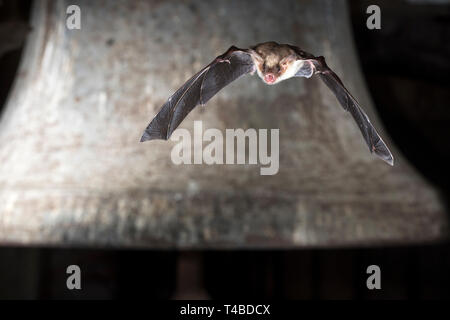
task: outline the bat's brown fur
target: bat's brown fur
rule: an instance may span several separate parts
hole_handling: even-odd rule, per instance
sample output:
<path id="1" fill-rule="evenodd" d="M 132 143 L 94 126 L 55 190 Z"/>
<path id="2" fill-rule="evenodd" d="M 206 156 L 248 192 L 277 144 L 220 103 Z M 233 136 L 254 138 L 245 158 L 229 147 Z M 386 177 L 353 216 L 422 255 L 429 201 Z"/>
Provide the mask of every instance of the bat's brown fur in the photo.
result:
<path id="1" fill-rule="evenodd" d="M 252 48 L 263 60 L 262 63 L 258 66 L 263 74 L 269 73 L 273 73 L 278 77 L 283 71 L 283 65 L 281 65 L 282 60 L 291 56 L 295 58 L 295 51 L 288 45 L 283 44 L 279 44 L 275 42 L 265 42 L 267 43 L 262 43 Z"/>

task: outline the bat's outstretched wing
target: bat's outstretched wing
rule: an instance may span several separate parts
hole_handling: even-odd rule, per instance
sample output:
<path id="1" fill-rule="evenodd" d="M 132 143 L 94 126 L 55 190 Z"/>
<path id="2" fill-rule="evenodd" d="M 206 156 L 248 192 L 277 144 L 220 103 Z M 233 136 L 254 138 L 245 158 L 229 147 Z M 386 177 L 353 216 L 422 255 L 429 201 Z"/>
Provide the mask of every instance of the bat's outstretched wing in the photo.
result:
<path id="1" fill-rule="evenodd" d="M 368 117 L 354 97 L 349 92 L 345 87 L 337 75 L 326 65 L 324 57 L 310 57 L 309 54 L 305 54 L 309 56 L 300 57 L 304 62 L 301 68 L 297 71 L 296 76 L 306 77 L 308 78 L 314 74 L 318 74 L 324 82 L 333 92 L 342 106 L 346 111 L 350 112 L 357 124 L 368 146 L 371 153 L 373 153 L 392 166 L 394 161 L 393 157 L 390 151 L 371 123 Z"/>
<path id="2" fill-rule="evenodd" d="M 224 87 L 241 76 L 247 73 L 253 72 L 255 68 L 251 55 L 247 50 L 235 48 L 233 45 L 227 52 L 217 58 L 190 79 L 168 99 L 159 112 L 150 123 L 142 135 L 141 142 L 154 139 L 162 139 L 167 140 L 191 110 L 200 104 L 204 105 L 219 91 Z"/>

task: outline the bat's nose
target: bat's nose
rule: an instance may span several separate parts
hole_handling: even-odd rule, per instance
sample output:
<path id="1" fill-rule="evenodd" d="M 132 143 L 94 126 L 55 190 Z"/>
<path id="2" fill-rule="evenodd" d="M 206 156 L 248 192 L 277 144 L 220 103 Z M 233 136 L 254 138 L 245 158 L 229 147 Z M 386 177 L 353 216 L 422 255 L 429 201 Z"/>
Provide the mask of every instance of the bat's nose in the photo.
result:
<path id="1" fill-rule="evenodd" d="M 265 82 L 270 84 L 274 83 L 276 79 L 274 75 L 269 73 L 265 75 L 264 78 Z"/>

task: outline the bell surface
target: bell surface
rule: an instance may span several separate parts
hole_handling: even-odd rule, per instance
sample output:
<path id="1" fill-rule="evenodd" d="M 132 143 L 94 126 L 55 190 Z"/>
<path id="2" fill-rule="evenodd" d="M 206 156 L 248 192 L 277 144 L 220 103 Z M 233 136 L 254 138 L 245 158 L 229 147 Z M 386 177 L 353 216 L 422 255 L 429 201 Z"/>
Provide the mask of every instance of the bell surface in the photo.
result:
<path id="1" fill-rule="evenodd" d="M 383 129 L 377 117 L 359 66 L 345 3 L 336 1 L 287 2 L 262 1 L 257 5 L 275 10 L 250 10 L 247 1 L 198 1 L 186 6 L 185 2 L 34 1 L 30 31 L 16 80 L 0 122 L 0 244 L 97 247 L 162 248 L 275 248 L 330 247 L 433 242 L 445 238 L 448 226 L 445 206 L 437 190 L 409 165 Z M 225 129 L 279 130 L 279 169 L 275 175 L 261 175 L 262 164 L 174 164 L 171 155 L 177 141 L 139 142 L 142 132 L 169 96 L 189 78 L 232 45 L 243 48 L 270 40 L 292 44 L 316 55 L 322 55 L 363 107 L 394 155 L 396 164 L 391 167 L 371 154 L 350 114 L 343 111 L 333 93 L 315 75 L 311 79 L 295 78 L 269 88 L 255 76 L 245 76 L 228 86 L 202 107 L 195 108 L 180 125 L 194 136 L 194 121 L 201 121 L 202 131 L 215 128 L 225 135 Z M 67 29 L 67 6 L 77 4 L 81 10 L 81 29 Z M 201 140 L 192 150 L 208 144 Z"/>

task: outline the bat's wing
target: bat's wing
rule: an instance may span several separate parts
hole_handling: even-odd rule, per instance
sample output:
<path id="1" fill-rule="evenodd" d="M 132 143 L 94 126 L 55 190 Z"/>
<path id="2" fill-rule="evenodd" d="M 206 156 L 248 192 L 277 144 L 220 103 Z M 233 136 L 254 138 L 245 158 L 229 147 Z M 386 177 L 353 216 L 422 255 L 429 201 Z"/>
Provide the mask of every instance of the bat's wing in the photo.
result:
<path id="1" fill-rule="evenodd" d="M 368 146 L 370 151 L 389 164 L 392 165 L 394 160 L 390 151 L 371 123 L 368 117 L 354 97 L 349 92 L 345 87 L 337 75 L 327 66 L 323 57 L 305 57 L 300 60 L 304 60 L 302 67 L 297 71 L 296 76 L 309 77 L 314 74 L 318 74 L 324 82 L 333 92 L 342 106 L 346 111 L 350 112 L 357 124 Z"/>
<path id="2" fill-rule="evenodd" d="M 250 53 L 243 49 L 239 49 L 235 47 L 231 47 L 227 52 L 217 58 L 190 79 L 168 99 L 161 109 L 148 126 L 142 135 L 141 142 L 154 139 L 162 139 L 167 140 L 191 110 L 200 104 L 204 105 L 219 91 L 224 87 L 241 76 L 254 71 L 255 67 Z"/>

